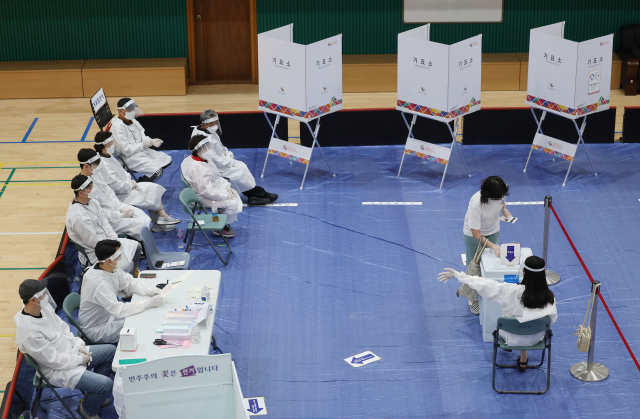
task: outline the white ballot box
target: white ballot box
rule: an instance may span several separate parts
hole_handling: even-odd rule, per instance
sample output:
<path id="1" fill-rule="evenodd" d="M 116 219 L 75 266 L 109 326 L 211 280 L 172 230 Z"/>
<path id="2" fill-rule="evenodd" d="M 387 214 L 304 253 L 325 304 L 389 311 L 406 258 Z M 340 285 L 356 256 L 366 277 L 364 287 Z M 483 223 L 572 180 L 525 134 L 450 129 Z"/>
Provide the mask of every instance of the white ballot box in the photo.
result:
<path id="1" fill-rule="evenodd" d="M 501 264 L 500 259 L 491 249 L 485 249 L 480 264 L 482 277 L 500 282 L 520 282 L 522 278 L 518 278 L 518 274 L 520 267 L 520 263 L 523 263 L 526 258 L 533 255 L 530 248 L 522 247 L 519 260 L 514 260 L 515 265 L 507 265 Z M 502 316 L 502 306 L 494 302 L 486 301 L 479 295 L 480 312 L 479 318 L 482 329 L 483 342 L 492 342 L 493 338 L 492 334 L 496 327 L 497 319 Z"/>

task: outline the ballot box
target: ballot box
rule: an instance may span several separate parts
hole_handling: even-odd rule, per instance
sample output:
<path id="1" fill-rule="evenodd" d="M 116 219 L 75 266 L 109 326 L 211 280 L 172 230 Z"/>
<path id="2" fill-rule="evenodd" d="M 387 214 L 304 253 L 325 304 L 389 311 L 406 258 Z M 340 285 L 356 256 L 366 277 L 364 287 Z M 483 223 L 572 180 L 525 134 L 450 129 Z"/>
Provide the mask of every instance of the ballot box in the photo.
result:
<path id="1" fill-rule="evenodd" d="M 527 257 L 532 256 L 532 252 L 530 248 L 521 247 L 520 260 L 514 260 L 515 265 L 507 265 L 501 264 L 500 259 L 493 250 L 486 248 L 483 253 L 480 265 L 482 277 L 486 279 L 494 280 L 498 282 L 520 282 L 522 278 L 517 277 L 521 265 Z M 484 342 L 492 342 L 494 338 L 492 334 L 496 327 L 497 319 L 502 316 L 502 306 L 497 303 L 485 300 L 479 295 L 480 312 L 478 317 L 482 326 L 482 336 Z"/>

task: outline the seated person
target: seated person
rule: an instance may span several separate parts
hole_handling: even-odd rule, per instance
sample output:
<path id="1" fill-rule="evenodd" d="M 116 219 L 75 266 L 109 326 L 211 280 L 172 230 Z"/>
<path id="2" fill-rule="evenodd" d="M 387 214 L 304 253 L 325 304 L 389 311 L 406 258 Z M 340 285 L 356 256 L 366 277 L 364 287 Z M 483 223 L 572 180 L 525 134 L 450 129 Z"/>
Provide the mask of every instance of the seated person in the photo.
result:
<path id="1" fill-rule="evenodd" d="M 79 338 L 72 334 L 68 325 L 57 315 L 48 301 L 51 301 L 46 288 L 47 282 L 46 278 L 39 281 L 31 279 L 24 280 L 19 288 L 19 294 L 25 307 L 13 317 L 17 327 L 15 336 L 17 345 L 20 351 L 30 356 L 36 361 L 42 372 L 52 385 L 72 390 L 77 389 L 87 393 L 78 407 L 79 412 L 84 419 L 99 419 L 98 414 L 101 408 L 109 404 L 109 396 L 112 392 L 113 382 L 110 377 L 112 370 L 111 366 L 116 349 L 115 345 L 94 345 L 88 346 Z"/>
<path id="2" fill-rule="evenodd" d="M 71 187 L 74 191 L 75 197 L 69 207 L 66 216 L 66 228 L 70 239 L 83 248 L 89 259 L 88 263 L 94 264 L 98 262 L 95 253 L 95 247 L 99 241 L 107 239 L 119 239 L 99 203 L 90 197 L 93 187 L 91 177 L 78 175 L 71 181 Z M 130 266 L 123 269 L 134 276 L 142 250 L 140 243 L 126 238 L 119 238 L 128 260 L 132 261 Z M 78 255 L 84 263 L 84 256 Z"/>
<path id="3" fill-rule="evenodd" d="M 175 224 L 182 222 L 178 219 L 174 219 L 165 212 L 161 199 L 165 191 L 163 186 L 149 182 L 138 183 L 132 179 L 130 174 L 125 171 L 118 160 L 113 154 L 115 147 L 114 139 L 111 132 L 98 132 L 95 137 L 94 149 L 99 153 L 101 163 L 100 167 L 104 165 L 104 169 L 100 173 L 108 185 L 115 193 L 118 199 L 124 203 L 148 211 L 150 217 L 154 224 L 150 231 L 154 232 L 175 230 Z"/>
<path id="4" fill-rule="evenodd" d="M 439 275 L 438 279 L 445 282 L 454 277 L 458 278 L 459 282 L 467 284 L 486 300 L 496 302 L 503 306 L 503 317 L 514 317 L 521 323 L 549 316 L 553 325 L 557 319 L 557 311 L 554 294 L 548 287 L 546 279 L 546 271 L 545 262 L 542 258 L 535 256 L 529 256 L 521 265 L 521 271 L 519 277 L 523 279 L 519 284 L 499 282 L 474 276 L 469 276 L 464 273 L 447 268 Z M 500 335 L 505 341 L 508 346 L 532 346 L 543 340 L 545 331 L 534 335 L 516 335 L 500 330 Z M 521 354 L 517 359 L 517 367 L 520 372 L 526 372 L 528 360 L 527 350 L 520 350 Z"/>
<path id="5" fill-rule="evenodd" d="M 143 227 L 148 227 L 151 220 L 142 210 L 122 202 L 118 199 L 114 192 L 105 181 L 105 177 L 110 177 L 105 169 L 105 165 L 101 164 L 101 160 L 96 151 L 88 148 L 82 148 L 78 154 L 78 159 L 80 163 L 81 170 L 80 174 L 87 177 L 91 176 L 93 184 L 92 194 L 91 198 L 95 198 L 100 204 L 111 225 L 117 234 L 125 234 L 130 236 L 137 240 L 143 240 L 140 233 Z"/>
<path id="6" fill-rule="evenodd" d="M 152 139 L 145 135 L 145 130 L 135 118 L 144 115 L 133 99 L 127 98 L 118 100 L 118 116 L 112 119 L 106 130 L 114 134 L 117 152 L 130 170 L 144 175 L 138 182 L 155 182 L 162 176 L 163 170 L 172 163 L 171 157 L 165 153 L 153 150 L 148 147 L 159 147 L 163 141 L 159 139 Z"/>
<path id="7" fill-rule="evenodd" d="M 235 236 L 236 232 L 231 229 L 230 224 L 237 220 L 237 214 L 242 211 L 243 205 L 239 195 L 230 185 L 229 181 L 223 178 L 213 162 L 205 159 L 206 153 L 211 149 L 212 145 L 209 139 L 203 135 L 196 135 L 189 140 L 188 146 L 192 155 L 185 158 L 181 164 L 182 174 L 198 197 L 201 203 L 215 211 L 219 208 L 227 215 L 227 224 L 221 234 L 228 238 Z M 213 234 L 219 235 L 218 231 Z"/>
<path id="8" fill-rule="evenodd" d="M 148 285 L 122 270 L 129 264 L 118 240 L 107 239 L 97 243 L 95 253 L 99 262 L 85 272 L 81 287 L 81 293 L 82 297 L 78 314 L 78 319 L 82 329 L 91 341 L 102 343 L 113 343 L 119 341 L 119 334 L 125 322 L 125 317 L 139 313 L 150 307 L 157 307 L 161 305 L 163 297 L 159 295 L 161 289 Z M 152 296 L 152 298 L 134 303 L 125 303 L 118 301 L 117 296 L 119 292 Z"/>
<path id="9" fill-rule="evenodd" d="M 201 126 L 195 126 L 191 136 L 200 135 L 205 135 L 213 144 L 208 156 L 220 171 L 221 175 L 229 180 L 233 189 L 240 192 L 248 198 L 247 205 L 264 205 L 276 201 L 279 195 L 267 192 L 261 187 L 256 185 L 256 181 L 246 165 L 242 162 L 234 159 L 234 154 L 222 145 L 218 132 L 221 136 L 222 132 L 219 122 L 217 113 L 212 110 L 205 110 L 200 114 Z"/>

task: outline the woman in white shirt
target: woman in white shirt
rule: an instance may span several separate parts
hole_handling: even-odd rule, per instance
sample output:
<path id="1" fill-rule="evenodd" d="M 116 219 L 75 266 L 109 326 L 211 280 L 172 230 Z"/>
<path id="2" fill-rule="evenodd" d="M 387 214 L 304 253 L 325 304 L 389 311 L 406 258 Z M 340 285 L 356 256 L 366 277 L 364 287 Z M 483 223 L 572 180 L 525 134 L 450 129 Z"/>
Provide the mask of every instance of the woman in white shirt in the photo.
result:
<path id="1" fill-rule="evenodd" d="M 465 274 L 448 268 L 439 275 L 438 279 L 445 282 L 454 277 L 458 278 L 459 282 L 466 284 L 477 291 L 484 299 L 498 303 L 503 307 L 503 317 L 514 317 L 522 323 L 549 316 L 552 324 L 557 320 L 557 311 L 554 294 L 548 287 L 546 279 L 545 262 L 542 258 L 535 256 L 529 256 L 521 266 L 521 274 L 522 282 L 518 284 L 499 282 Z M 505 341 L 508 346 L 533 346 L 544 338 L 544 332 L 532 335 L 516 335 L 500 330 L 500 335 Z M 526 371 L 528 360 L 527 350 L 523 350 L 517 359 L 519 372 Z"/>
<path id="2" fill-rule="evenodd" d="M 474 255 L 479 239 L 484 244 L 487 240 L 487 247 L 491 248 L 499 257 L 500 253 L 500 246 L 498 245 L 500 225 L 500 218 L 501 214 L 508 218 L 511 216 L 505 205 L 504 197 L 509 194 L 509 186 L 498 176 L 490 176 L 483 181 L 480 191 L 477 192 L 471 197 L 465 217 L 463 230 L 464 236 L 464 242 L 466 250 L 466 266 L 468 266 Z M 469 299 L 469 306 L 472 313 L 479 314 L 479 305 L 477 301 L 477 296 L 473 293 L 475 298 Z"/>

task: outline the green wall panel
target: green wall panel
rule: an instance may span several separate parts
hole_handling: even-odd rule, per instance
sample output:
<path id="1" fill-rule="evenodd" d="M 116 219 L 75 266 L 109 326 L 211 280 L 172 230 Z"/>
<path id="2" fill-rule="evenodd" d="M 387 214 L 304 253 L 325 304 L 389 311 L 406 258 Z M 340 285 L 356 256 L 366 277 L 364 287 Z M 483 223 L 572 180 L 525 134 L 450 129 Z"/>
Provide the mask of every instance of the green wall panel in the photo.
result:
<path id="1" fill-rule="evenodd" d="M 185 0 L 137 0 L 133 1 L 115 0 L 110 1 L 84 0 L 1 0 L 0 5 L 0 61 L 68 60 L 77 59 L 149 58 L 170 57 L 184 57 L 188 56 Z"/>
<path id="2" fill-rule="evenodd" d="M 617 46 L 620 25 L 640 23 L 640 0 L 593 0 L 571 1 L 545 0 L 504 0 L 504 23 L 478 24 L 434 24 L 431 28 L 431 39 L 436 42 L 450 44 L 478 34 L 483 33 L 483 52 L 504 53 L 528 51 L 529 29 L 566 20 L 565 37 L 570 40 L 581 41 L 610 33 L 614 34 L 614 50 Z M 257 0 L 258 12 L 258 33 L 294 22 L 294 42 L 308 44 L 339 33 L 343 33 L 343 54 L 395 54 L 397 50 L 397 34 L 420 25 L 407 25 L 402 23 L 402 0 L 328 0 L 313 2 L 306 2 L 298 0 Z"/>

